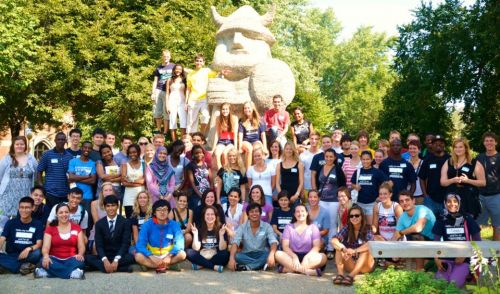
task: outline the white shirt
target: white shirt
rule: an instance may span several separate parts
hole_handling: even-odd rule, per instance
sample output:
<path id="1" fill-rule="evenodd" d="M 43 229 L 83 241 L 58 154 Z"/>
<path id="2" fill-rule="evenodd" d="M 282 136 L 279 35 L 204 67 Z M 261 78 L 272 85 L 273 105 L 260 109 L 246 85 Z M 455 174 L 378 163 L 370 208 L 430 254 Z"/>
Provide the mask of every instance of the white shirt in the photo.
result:
<path id="1" fill-rule="evenodd" d="M 252 186 L 251 188 L 256 185 L 258 185 L 262 186 L 265 195 L 271 196 L 272 194 L 272 176 L 276 176 L 276 167 L 271 164 L 266 164 L 266 169 L 262 172 L 257 172 L 253 166 L 250 167 L 247 172 L 247 177 L 251 179 L 252 179 Z"/>
<path id="2" fill-rule="evenodd" d="M 304 190 L 308 190 L 312 189 L 311 184 L 311 179 L 310 181 L 311 174 L 310 167 L 314 156 L 322 152 L 319 148 L 315 153 L 310 152 L 310 150 L 306 150 L 300 154 L 300 160 L 304 166 Z"/>

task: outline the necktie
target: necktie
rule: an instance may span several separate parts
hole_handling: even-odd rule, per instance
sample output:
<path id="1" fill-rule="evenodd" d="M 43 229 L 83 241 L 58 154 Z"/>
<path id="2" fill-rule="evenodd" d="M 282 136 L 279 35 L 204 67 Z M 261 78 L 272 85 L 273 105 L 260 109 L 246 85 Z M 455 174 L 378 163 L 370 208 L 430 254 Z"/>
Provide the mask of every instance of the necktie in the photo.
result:
<path id="1" fill-rule="evenodd" d="M 109 223 L 109 228 L 111 236 L 113 236 L 114 231 L 115 227 L 114 224 L 114 220 L 110 220 Z"/>

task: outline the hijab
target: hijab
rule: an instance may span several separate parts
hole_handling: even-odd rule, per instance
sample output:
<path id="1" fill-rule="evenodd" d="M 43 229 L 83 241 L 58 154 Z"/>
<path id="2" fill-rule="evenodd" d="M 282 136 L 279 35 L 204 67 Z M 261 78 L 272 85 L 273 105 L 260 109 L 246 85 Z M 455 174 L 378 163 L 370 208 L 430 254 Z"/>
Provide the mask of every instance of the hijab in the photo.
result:
<path id="1" fill-rule="evenodd" d="M 444 216 L 445 220 L 451 224 L 453 224 L 456 226 L 462 225 L 464 221 L 464 217 L 463 215 L 460 211 L 461 201 L 461 197 L 457 194 L 456 194 L 451 193 L 446 196 L 445 201 L 445 205 Z M 457 212 L 452 213 L 446 208 L 446 204 L 447 200 L 453 198 L 455 198 L 458 202 L 458 208 Z"/>
<path id="2" fill-rule="evenodd" d="M 168 160 L 166 159 L 162 161 L 159 160 L 158 156 L 161 151 L 166 151 L 167 149 L 163 146 L 159 146 L 156 151 L 153 159 L 149 167 L 157 180 L 159 188 L 160 195 L 167 195 L 167 186 L 170 179 L 175 173 L 173 169 L 168 162 Z"/>

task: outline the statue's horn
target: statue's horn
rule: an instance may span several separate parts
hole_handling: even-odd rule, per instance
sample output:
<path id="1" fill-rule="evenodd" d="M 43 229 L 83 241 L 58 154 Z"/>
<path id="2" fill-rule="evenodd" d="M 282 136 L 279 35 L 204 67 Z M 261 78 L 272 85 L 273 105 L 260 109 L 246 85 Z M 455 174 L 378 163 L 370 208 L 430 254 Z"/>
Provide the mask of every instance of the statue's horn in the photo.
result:
<path id="1" fill-rule="evenodd" d="M 227 17 L 224 17 L 219 14 L 214 6 L 211 6 L 212 17 L 214 21 L 217 26 L 218 27 L 219 27 L 225 22 L 226 18 Z"/>
<path id="2" fill-rule="evenodd" d="M 276 6 L 277 5 L 273 4 L 270 10 L 263 15 L 261 17 L 261 21 L 263 25 L 267 27 L 268 26 L 271 24 L 275 15 L 276 10 Z"/>

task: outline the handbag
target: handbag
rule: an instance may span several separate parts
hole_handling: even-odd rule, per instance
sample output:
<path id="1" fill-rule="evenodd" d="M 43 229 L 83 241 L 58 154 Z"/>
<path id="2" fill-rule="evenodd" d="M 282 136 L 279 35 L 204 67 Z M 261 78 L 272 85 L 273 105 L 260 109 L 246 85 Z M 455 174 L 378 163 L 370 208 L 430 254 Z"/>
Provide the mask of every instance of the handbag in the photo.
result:
<path id="1" fill-rule="evenodd" d="M 217 250 L 215 248 L 212 248 L 208 249 L 201 249 L 200 251 L 200 255 L 206 259 L 209 260 L 213 258 L 217 253 Z"/>

